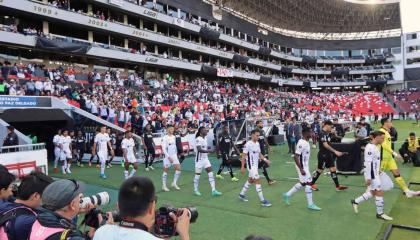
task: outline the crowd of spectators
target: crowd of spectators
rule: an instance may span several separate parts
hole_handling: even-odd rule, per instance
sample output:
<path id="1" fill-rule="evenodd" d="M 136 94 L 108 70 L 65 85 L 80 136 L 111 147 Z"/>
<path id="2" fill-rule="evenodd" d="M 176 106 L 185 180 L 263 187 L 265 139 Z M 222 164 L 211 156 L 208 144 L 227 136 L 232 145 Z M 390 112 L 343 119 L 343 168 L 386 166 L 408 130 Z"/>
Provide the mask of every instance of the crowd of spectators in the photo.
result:
<path id="1" fill-rule="evenodd" d="M 393 108 L 385 108 L 387 105 L 376 92 L 367 94 L 354 92 L 320 93 L 293 92 L 267 86 L 258 87 L 247 84 L 227 81 L 215 81 L 202 78 L 186 79 L 175 79 L 170 75 L 145 77 L 144 73 L 135 72 L 123 73 L 118 70 L 101 71 L 96 69 L 90 71 L 85 69 L 77 70 L 72 66 L 47 67 L 41 64 L 31 64 L 21 65 L 4 62 L 2 69 L 2 80 L 0 84 L 0 94 L 19 95 L 56 96 L 101 118 L 124 127 L 130 124 L 137 133 L 141 133 L 142 129 L 149 123 L 153 126 L 155 132 L 163 131 L 166 125 L 173 124 L 182 128 L 186 131 L 192 131 L 201 125 L 211 127 L 223 120 L 236 119 L 255 116 L 278 116 L 282 119 L 289 117 L 295 117 L 299 120 L 312 121 L 316 118 L 324 118 L 328 116 L 335 116 L 349 120 L 356 115 L 386 114 Z M 88 80 L 82 83 L 74 79 L 79 71 L 86 74 Z M 43 73 L 42 77 L 34 77 L 33 72 Z M 10 76 L 19 76 L 15 78 L 8 79 Z"/>
<path id="2" fill-rule="evenodd" d="M 119 24 L 126 25 L 123 20 L 112 17 L 110 12 L 105 13 L 104 11 L 98 10 L 94 12 L 86 12 L 81 9 L 77 9 L 70 7 L 66 0 L 60 1 L 50 1 L 49 3 L 56 7 L 86 15 L 103 20 L 114 22 Z M 181 39 L 187 42 L 191 42 L 215 49 L 221 51 L 235 54 L 244 55 L 244 53 L 239 51 L 235 51 L 234 47 L 221 42 L 215 43 L 211 41 L 204 41 L 198 42 L 198 40 L 191 38 L 190 39 L 183 37 Z M 148 1 L 141 1 L 133 0 L 128 2 L 140 5 L 158 12 L 166 14 L 178 18 L 178 13 L 172 10 L 166 10 L 163 8 L 158 7 L 158 4 Z M 202 26 L 211 28 L 220 31 L 223 29 L 215 27 L 216 25 L 197 18 L 190 14 L 182 14 L 179 18 L 185 21 Z M 325 70 L 330 71 L 339 68 L 335 66 L 328 67 L 306 66 L 295 66 L 297 65 L 286 66 L 279 60 L 273 58 L 267 60 L 273 64 L 280 65 L 287 67 L 311 70 Z M 171 58 L 183 61 L 189 61 L 193 63 L 210 65 L 215 67 L 219 67 L 218 62 L 202 62 L 198 60 L 194 60 L 180 59 L 177 57 L 168 56 L 167 51 L 159 55 L 165 58 L 171 57 Z M 379 65 L 375 66 L 342 67 L 348 70 L 359 70 L 382 69 L 392 68 L 392 65 Z M 236 67 L 236 70 L 240 70 L 246 72 L 260 73 L 255 70 L 246 66 L 240 66 L 240 69 Z M 145 54 L 148 49 L 130 49 L 129 51 L 133 53 L 138 53 Z M 177 38 L 179 37 L 171 35 L 167 32 L 163 33 L 159 32 L 156 33 L 172 37 Z M 340 78 L 339 81 L 355 81 L 351 78 Z M 378 58 L 378 56 L 373 56 L 361 56 L 364 58 Z M 324 78 L 319 80 L 325 82 L 330 82 L 329 80 Z M 379 55 L 384 59 L 390 54 Z M 230 68 L 235 68 L 234 63 L 229 66 L 224 66 Z M 391 76 L 384 76 L 383 79 L 389 79 Z M 294 56 L 293 52 L 286 55 Z M 128 24 L 128 26 L 138 28 L 135 26 Z M 150 31 L 150 29 L 145 28 L 144 30 Z M 256 59 L 263 60 L 257 56 Z M 370 80 L 377 80 L 374 78 L 370 78 Z M 345 60 L 341 56 L 340 60 Z M 272 49 L 279 51 L 279 49 Z M 39 31 L 38 34 L 42 34 Z M 247 56 L 253 58 L 255 57 L 249 56 Z M 328 57 L 323 59 L 329 59 Z"/>

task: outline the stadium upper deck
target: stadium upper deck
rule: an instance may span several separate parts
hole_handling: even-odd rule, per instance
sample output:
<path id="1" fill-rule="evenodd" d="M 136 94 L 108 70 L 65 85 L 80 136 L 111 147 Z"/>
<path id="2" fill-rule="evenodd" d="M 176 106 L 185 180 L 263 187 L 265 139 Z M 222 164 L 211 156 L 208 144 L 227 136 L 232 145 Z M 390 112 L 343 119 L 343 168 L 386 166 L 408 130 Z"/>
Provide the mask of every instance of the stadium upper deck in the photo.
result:
<path id="1" fill-rule="evenodd" d="M 171 6 L 145 1 L 121 1 L 103 0 L 79 1 L 52 1 L 2 0 L 0 4 L 0 12 L 5 16 L 2 20 L 2 53 L 8 55 L 21 54 L 15 47 L 31 48 L 36 53 L 40 52 L 38 59 L 47 54 L 51 60 L 51 45 L 58 46 L 65 50 L 67 45 L 78 46 L 81 51 L 59 52 L 63 54 L 85 56 L 91 59 L 108 59 L 114 61 L 129 62 L 133 64 L 152 65 L 161 68 L 175 68 L 227 77 L 239 78 L 294 85 L 310 84 L 314 86 L 334 86 L 375 84 L 383 84 L 393 80 L 393 74 L 396 70 L 392 63 L 395 59 L 392 53 L 398 46 L 394 48 L 387 46 L 381 48 L 356 50 L 350 47 L 346 50 L 309 50 L 282 46 L 223 25 Z M 25 36 L 16 34 L 26 32 Z M 13 51 L 9 50 L 13 46 Z"/>

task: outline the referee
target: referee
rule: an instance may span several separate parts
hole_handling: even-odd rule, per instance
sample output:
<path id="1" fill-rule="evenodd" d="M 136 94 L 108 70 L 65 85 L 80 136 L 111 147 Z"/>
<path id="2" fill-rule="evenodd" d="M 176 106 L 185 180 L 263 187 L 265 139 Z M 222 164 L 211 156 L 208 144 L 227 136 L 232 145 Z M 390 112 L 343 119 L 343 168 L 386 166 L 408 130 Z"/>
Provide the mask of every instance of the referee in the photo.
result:
<path id="1" fill-rule="evenodd" d="M 239 179 L 234 176 L 232 168 L 231 161 L 229 158 L 233 149 L 237 152 L 238 156 L 240 154 L 239 150 L 237 148 L 233 142 L 233 141 L 229 133 L 229 129 L 228 125 L 224 125 L 223 130 L 223 131 L 217 141 L 217 154 L 218 158 L 222 158 L 222 162 L 216 175 L 216 178 L 223 179 L 224 179 L 221 173 L 225 166 L 228 168 L 231 177 L 231 181 L 236 183 Z"/>
<path id="2" fill-rule="evenodd" d="M 265 132 L 263 129 L 263 124 L 261 120 L 257 120 L 256 122 L 257 128 L 260 134 L 258 142 L 259 142 L 261 153 L 266 159 L 270 159 L 268 158 L 268 154 L 269 150 L 271 152 L 272 150 L 268 143 L 268 142 L 265 136 Z M 275 183 L 277 181 L 270 179 L 270 177 L 268 175 L 267 168 L 270 166 L 264 161 L 260 161 L 259 164 L 259 168 L 262 168 L 263 172 L 263 174 L 265 177 L 269 185 L 271 185 Z"/>
<path id="3" fill-rule="evenodd" d="M 332 134 L 333 122 L 329 120 L 324 122 L 323 126 L 319 135 L 319 151 L 317 156 L 318 160 L 318 164 L 317 171 L 314 172 L 312 182 L 311 184 L 314 191 L 319 191 L 315 184 L 317 180 L 322 173 L 325 168 L 330 168 L 331 177 L 335 184 L 337 191 L 341 191 L 347 189 L 348 187 L 339 184 L 338 178 L 335 165 L 334 158 L 333 154 L 339 157 L 343 156 L 345 154 L 342 152 L 340 152 L 331 147 L 331 139 L 333 136 Z"/>

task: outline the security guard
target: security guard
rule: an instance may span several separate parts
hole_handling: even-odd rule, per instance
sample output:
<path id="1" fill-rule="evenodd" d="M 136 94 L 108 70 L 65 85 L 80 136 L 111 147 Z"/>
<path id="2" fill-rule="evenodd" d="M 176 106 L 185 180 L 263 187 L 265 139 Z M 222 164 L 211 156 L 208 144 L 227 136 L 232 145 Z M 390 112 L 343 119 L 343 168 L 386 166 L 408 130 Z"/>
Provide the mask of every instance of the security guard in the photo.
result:
<path id="1" fill-rule="evenodd" d="M 221 174 L 225 166 L 228 168 L 231 177 L 231 181 L 236 183 L 239 179 L 234 176 L 232 168 L 231 161 L 230 157 L 233 150 L 235 150 L 238 155 L 240 154 L 239 150 L 238 150 L 233 141 L 229 133 L 229 129 L 228 125 L 224 125 L 223 130 L 223 132 L 222 132 L 217 140 L 217 154 L 218 158 L 222 158 L 222 162 L 217 173 L 216 178 L 222 179 L 224 178 Z"/>
<path id="2" fill-rule="evenodd" d="M 418 159 L 417 152 L 420 148 L 420 139 L 416 138 L 416 136 L 414 132 L 411 132 L 406 140 L 399 151 L 400 151 L 400 153 L 404 158 L 404 163 L 412 162 L 415 164 L 420 162 L 420 159 Z"/>

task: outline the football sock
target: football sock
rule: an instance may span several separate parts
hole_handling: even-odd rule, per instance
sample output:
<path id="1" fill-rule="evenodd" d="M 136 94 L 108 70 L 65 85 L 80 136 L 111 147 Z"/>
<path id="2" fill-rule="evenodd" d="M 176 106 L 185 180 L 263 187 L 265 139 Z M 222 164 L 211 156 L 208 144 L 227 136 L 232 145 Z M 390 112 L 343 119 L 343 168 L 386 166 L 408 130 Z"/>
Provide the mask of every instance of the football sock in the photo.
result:
<path id="1" fill-rule="evenodd" d="M 129 171 L 125 170 L 124 173 L 125 179 L 127 179 L 129 174 Z"/>
<path id="2" fill-rule="evenodd" d="M 400 176 L 396 177 L 395 176 L 395 180 L 396 182 L 404 192 L 407 191 L 408 188 L 406 184 L 404 179 Z"/>
<path id="3" fill-rule="evenodd" d="M 100 169 L 100 173 L 103 174 L 105 173 L 106 161 L 101 161 Z"/>
<path id="4" fill-rule="evenodd" d="M 194 179 L 194 191 L 198 191 L 198 187 L 199 183 L 200 175 L 195 174 Z"/>
<path id="5" fill-rule="evenodd" d="M 321 174 L 322 173 L 320 173 L 317 171 L 316 171 L 313 173 L 312 184 L 315 184 Z"/>
<path id="6" fill-rule="evenodd" d="M 212 191 L 215 191 L 216 190 L 215 185 L 215 181 L 213 172 L 209 172 L 208 175 L 209 182 L 211 187 Z"/>
<path id="7" fill-rule="evenodd" d="M 169 175 L 165 172 L 163 172 L 162 177 L 162 185 L 164 186 L 168 186 L 166 185 L 167 181 L 167 175 Z"/>
<path id="8" fill-rule="evenodd" d="M 264 198 L 262 190 L 261 184 L 256 184 L 256 189 L 258 196 L 261 202 L 262 200 L 263 202 Z"/>
<path id="9" fill-rule="evenodd" d="M 217 174 L 218 175 L 220 175 L 224 168 L 224 164 L 222 163 L 219 168 Z"/>
<path id="10" fill-rule="evenodd" d="M 305 191 L 307 200 L 308 206 L 310 206 L 314 204 L 313 202 L 312 193 L 312 189 L 310 185 L 306 185 L 305 187 Z"/>
<path id="11" fill-rule="evenodd" d="M 263 174 L 265 177 L 267 181 L 268 182 L 272 181 L 271 180 L 268 175 L 268 173 L 266 168 L 264 165 L 263 170 Z"/>
<path id="12" fill-rule="evenodd" d="M 369 191 L 362 194 L 362 195 L 355 199 L 355 203 L 359 204 L 360 203 L 369 199 L 373 196 L 371 192 Z"/>
<path id="13" fill-rule="evenodd" d="M 290 197 L 291 196 L 298 191 L 303 187 L 301 183 L 297 183 L 285 194 Z"/>
<path id="14" fill-rule="evenodd" d="M 247 181 L 246 181 L 240 193 L 241 195 L 245 195 L 249 188 L 251 184 Z"/>
<path id="15" fill-rule="evenodd" d="M 338 177 L 336 172 L 331 172 L 331 177 L 334 182 L 336 187 L 337 187 L 341 186 L 339 184 Z"/>
<path id="16" fill-rule="evenodd" d="M 375 200 L 376 210 L 377 214 L 379 215 L 383 214 L 384 204 L 384 200 L 382 196 L 375 196 Z"/>
<path id="17" fill-rule="evenodd" d="M 231 178 L 233 178 L 234 177 L 232 167 L 230 164 L 228 167 Z"/>
<path id="18" fill-rule="evenodd" d="M 176 170 L 174 176 L 173 183 L 176 184 L 177 184 L 177 182 L 181 174 L 181 172 L 182 171 Z"/>
<path id="19" fill-rule="evenodd" d="M 132 169 L 129 175 L 129 177 L 133 177 L 135 175 L 136 171 L 135 169 Z"/>

